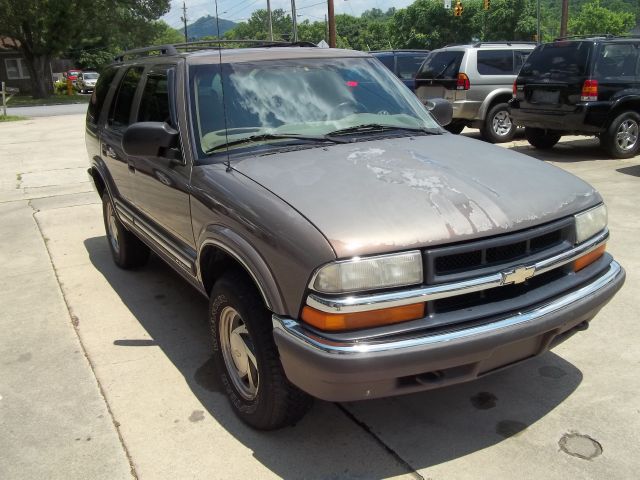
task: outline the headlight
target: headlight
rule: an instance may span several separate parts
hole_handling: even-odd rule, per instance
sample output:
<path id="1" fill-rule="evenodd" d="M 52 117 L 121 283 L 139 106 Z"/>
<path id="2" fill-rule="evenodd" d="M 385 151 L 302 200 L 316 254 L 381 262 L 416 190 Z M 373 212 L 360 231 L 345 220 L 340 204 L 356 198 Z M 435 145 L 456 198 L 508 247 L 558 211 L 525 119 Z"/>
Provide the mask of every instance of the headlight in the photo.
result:
<path id="1" fill-rule="evenodd" d="M 576 243 L 581 243 L 586 240 L 587 240 L 607 227 L 607 212 L 606 207 L 603 203 L 597 206 L 579 214 L 575 215 L 576 237 Z"/>
<path id="2" fill-rule="evenodd" d="M 422 257 L 420 251 L 412 251 L 404 253 L 353 259 L 345 261 L 339 261 L 322 267 L 317 273 L 313 280 L 312 287 L 316 291 L 328 293 L 350 292 L 395 287 L 423 283 Z"/>

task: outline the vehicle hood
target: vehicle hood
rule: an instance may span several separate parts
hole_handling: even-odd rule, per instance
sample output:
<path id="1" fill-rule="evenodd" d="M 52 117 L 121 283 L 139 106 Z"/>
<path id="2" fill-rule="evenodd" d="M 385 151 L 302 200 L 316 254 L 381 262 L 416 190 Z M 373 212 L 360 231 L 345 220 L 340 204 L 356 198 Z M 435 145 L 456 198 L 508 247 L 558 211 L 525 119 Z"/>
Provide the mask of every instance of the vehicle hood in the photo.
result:
<path id="1" fill-rule="evenodd" d="M 591 186 L 573 175 L 539 160 L 496 146 L 461 136 L 444 134 L 361 142 L 258 156 L 232 161 L 232 167 L 269 190 L 295 208 L 323 233 L 335 251 L 338 258 L 403 250 L 463 241 L 527 228 L 568 216 L 601 202 L 601 197 Z"/>

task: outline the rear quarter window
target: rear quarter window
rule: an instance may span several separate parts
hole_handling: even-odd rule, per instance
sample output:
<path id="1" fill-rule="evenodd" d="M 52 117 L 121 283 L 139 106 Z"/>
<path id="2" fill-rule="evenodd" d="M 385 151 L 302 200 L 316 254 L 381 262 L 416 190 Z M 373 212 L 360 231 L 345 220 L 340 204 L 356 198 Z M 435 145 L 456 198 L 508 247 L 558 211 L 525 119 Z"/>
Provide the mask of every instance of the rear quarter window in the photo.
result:
<path id="1" fill-rule="evenodd" d="M 595 63 L 595 74 L 597 78 L 605 79 L 622 77 L 627 78 L 637 76 L 638 50 L 638 44 L 628 43 L 616 44 L 605 44 L 601 46 L 600 50 Z"/>
<path id="2" fill-rule="evenodd" d="M 513 50 L 479 50 L 477 53 L 477 71 L 482 75 L 512 75 L 514 72 L 514 67 Z"/>

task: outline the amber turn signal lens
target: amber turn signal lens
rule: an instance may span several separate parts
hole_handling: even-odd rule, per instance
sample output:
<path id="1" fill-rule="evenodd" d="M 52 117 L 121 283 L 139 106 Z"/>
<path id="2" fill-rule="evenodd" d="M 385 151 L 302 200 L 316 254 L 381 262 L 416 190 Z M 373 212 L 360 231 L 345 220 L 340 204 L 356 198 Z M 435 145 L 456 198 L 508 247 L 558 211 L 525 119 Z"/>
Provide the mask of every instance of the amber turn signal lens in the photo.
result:
<path id="1" fill-rule="evenodd" d="M 603 244 L 594 250 L 577 259 L 574 263 L 574 271 L 576 272 L 586 267 L 594 262 L 600 258 L 604 253 L 606 249 L 606 244 Z"/>
<path id="2" fill-rule="evenodd" d="M 425 303 L 418 303 L 405 306 L 362 312 L 352 313 L 340 313 L 336 314 L 323 312 L 308 306 L 305 306 L 302 311 L 302 319 L 307 323 L 321 330 L 328 331 L 338 331 L 359 329 L 392 324 L 420 318 L 424 317 Z"/>

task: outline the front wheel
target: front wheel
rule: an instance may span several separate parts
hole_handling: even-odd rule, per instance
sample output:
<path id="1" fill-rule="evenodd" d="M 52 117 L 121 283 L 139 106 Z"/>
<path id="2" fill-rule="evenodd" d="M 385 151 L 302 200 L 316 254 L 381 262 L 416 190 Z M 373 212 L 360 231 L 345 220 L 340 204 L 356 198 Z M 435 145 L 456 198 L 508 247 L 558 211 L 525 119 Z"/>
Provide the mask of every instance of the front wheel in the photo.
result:
<path id="1" fill-rule="evenodd" d="M 108 193 L 105 191 L 102 198 L 103 204 L 103 214 L 106 233 L 109 247 L 114 261 L 120 268 L 129 269 L 140 267 L 147 263 L 150 252 L 149 247 L 124 227 L 118 218 Z"/>
<path id="2" fill-rule="evenodd" d="M 213 342 L 214 362 L 232 408 L 238 417 L 252 427 L 263 430 L 272 430 L 296 423 L 308 410 L 312 403 L 312 398 L 290 383 L 285 375 L 273 337 L 271 315 L 265 307 L 259 294 L 250 281 L 240 271 L 232 271 L 222 276 L 213 287 L 210 300 L 210 323 Z"/>
<path id="3" fill-rule="evenodd" d="M 640 149 L 639 133 L 640 127 L 640 115 L 632 111 L 628 111 L 621 114 L 613 120 L 605 133 L 601 135 L 601 142 L 610 155 L 616 158 L 629 158 L 635 156 Z"/>
<path id="4" fill-rule="evenodd" d="M 561 135 L 548 130 L 537 128 L 525 127 L 525 136 L 529 143 L 536 148 L 544 150 L 552 148 L 560 139 Z"/>
<path id="5" fill-rule="evenodd" d="M 516 131 L 516 127 L 512 120 L 506 103 L 499 103 L 490 109 L 486 117 L 484 124 L 480 129 L 481 134 L 484 139 L 492 143 L 502 143 L 510 141 L 514 138 Z"/>

